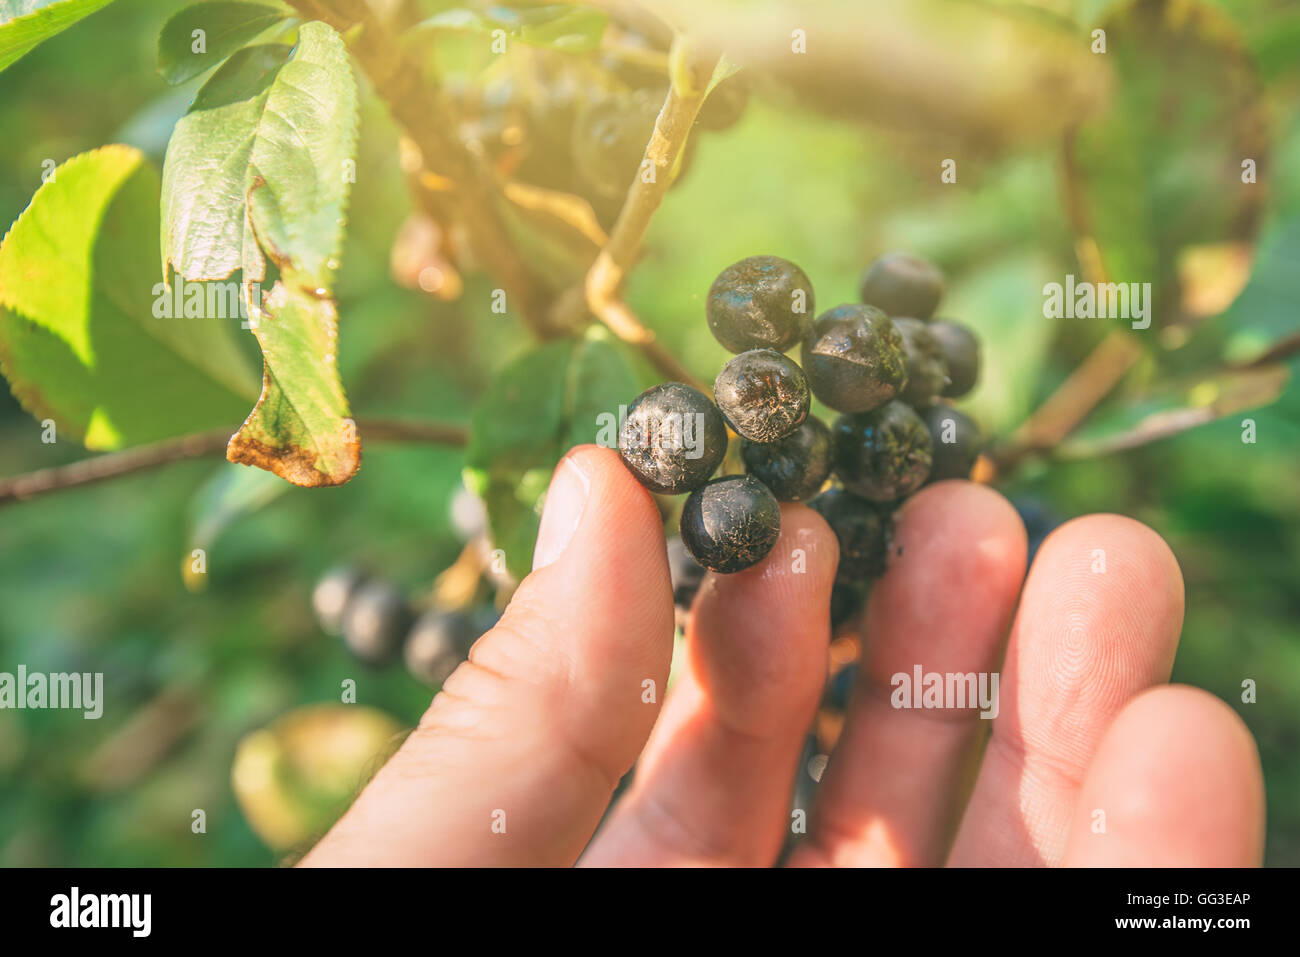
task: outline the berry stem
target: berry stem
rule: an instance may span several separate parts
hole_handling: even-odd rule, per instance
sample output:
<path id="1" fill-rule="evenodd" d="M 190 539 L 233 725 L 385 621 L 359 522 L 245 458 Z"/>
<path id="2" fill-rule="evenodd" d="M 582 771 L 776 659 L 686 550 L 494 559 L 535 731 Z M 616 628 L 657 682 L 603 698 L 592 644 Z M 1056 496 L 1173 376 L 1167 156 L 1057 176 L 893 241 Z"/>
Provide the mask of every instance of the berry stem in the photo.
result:
<path id="1" fill-rule="evenodd" d="M 0 479 L 0 507 L 50 492 L 99 482 L 181 461 L 224 455 L 229 439 L 239 428 L 234 425 L 101 455 L 69 464 Z M 466 428 L 457 425 L 380 419 L 358 421 L 357 429 L 363 438 L 378 441 L 424 443 L 464 447 L 468 438 Z"/>
<path id="2" fill-rule="evenodd" d="M 587 304 L 598 318 L 604 319 L 603 312 L 614 299 L 625 277 L 637 258 L 650 223 L 672 181 L 672 177 L 704 98 L 702 90 L 685 97 L 670 87 L 644 152 L 640 172 L 635 178 L 605 247 L 597 257 L 586 277 L 585 286 Z M 645 176 L 652 168 L 654 173 L 652 177 Z"/>
<path id="3" fill-rule="evenodd" d="M 687 96 L 670 86 L 643 155 L 639 169 L 605 245 L 597 255 L 580 286 L 575 286 L 558 297 L 554 311 L 556 325 L 572 328 L 580 324 L 585 313 L 590 312 L 622 340 L 639 348 L 660 372 L 699 389 L 701 384 L 670 352 L 656 343 L 654 332 L 644 325 L 621 297 L 621 286 L 639 255 L 647 230 L 673 179 L 704 97 L 703 85 Z"/>

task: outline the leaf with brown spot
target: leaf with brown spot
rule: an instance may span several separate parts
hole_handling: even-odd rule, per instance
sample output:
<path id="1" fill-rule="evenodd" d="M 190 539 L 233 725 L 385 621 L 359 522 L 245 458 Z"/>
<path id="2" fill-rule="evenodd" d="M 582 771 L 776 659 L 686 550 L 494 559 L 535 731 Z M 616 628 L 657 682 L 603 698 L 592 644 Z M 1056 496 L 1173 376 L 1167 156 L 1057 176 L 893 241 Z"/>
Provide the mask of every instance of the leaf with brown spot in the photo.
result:
<path id="1" fill-rule="evenodd" d="M 265 469 L 297 485 L 309 487 L 339 485 L 348 480 L 360 467 L 360 445 L 337 370 L 337 315 L 332 298 L 316 296 L 311 288 L 298 284 L 291 273 L 266 293 L 260 311 L 249 310 L 264 359 L 263 389 L 256 406 L 227 447 L 228 460 Z"/>

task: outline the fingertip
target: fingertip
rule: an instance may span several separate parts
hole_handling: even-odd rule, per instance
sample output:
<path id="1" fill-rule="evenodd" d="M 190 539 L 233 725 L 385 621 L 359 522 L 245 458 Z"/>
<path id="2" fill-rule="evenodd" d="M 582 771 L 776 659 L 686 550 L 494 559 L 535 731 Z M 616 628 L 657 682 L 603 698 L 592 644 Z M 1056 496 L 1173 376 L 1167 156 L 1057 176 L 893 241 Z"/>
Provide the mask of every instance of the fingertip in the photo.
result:
<path id="1" fill-rule="evenodd" d="M 1039 639 L 1020 643 L 1017 663 L 1038 691 L 1025 697 L 1081 696 L 1077 704 L 1113 714 L 1140 690 L 1168 680 L 1182 627 L 1184 593 L 1181 572 L 1169 546 L 1151 529 L 1134 519 L 1114 514 L 1093 514 L 1065 522 L 1043 541 L 1024 586 L 1016 631 Z"/>
<path id="2" fill-rule="evenodd" d="M 1080 794 L 1065 861 L 1074 866 L 1256 866 L 1262 861 L 1264 834 L 1264 785 L 1257 745 L 1241 716 L 1218 697 L 1193 687 L 1161 685 L 1138 694 L 1119 713 L 1103 737 Z"/>
<path id="3" fill-rule="evenodd" d="M 752 568 L 740 573 L 739 580 L 761 579 L 770 583 L 776 580 L 775 586 L 796 589 L 801 593 L 814 591 L 833 578 L 838 561 L 839 546 L 835 535 L 823 517 L 811 508 L 799 503 L 781 503 L 781 530 L 777 541 L 767 556 Z"/>
<path id="4" fill-rule="evenodd" d="M 876 641 L 869 664 L 883 676 L 910 669 L 919 651 L 913 635 L 926 634 L 925 647 L 941 659 L 974 657 L 987 663 L 997 654 L 1025 576 L 1027 541 L 1024 526 L 1012 505 L 995 490 L 966 481 L 952 480 L 928 486 L 908 500 L 896 515 L 889 569 L 872 591 L 867 610 L 868 634 L 890 636 Z"/>
<path id="5" fill-rule="evenodd" d="M 897 513 L 888 571 L 871 588 L 865 616 L 865 642 L 855 691 L 841 735 L 822 780 L 810 846 L 828 860 L 853 866 L 934 864 L 943 860 L 984 730 L 973 699 L 936 721 L 936 712 L 898 708 L 892 701 L 898 677 L 921 672 L 946 675 L 994 675 L 1024 574 L 1027 537 L 1016 511 L 992 489 L 962 481 L 943 481 L 927 487 L 908 500 Z"/>
<path id="6" fill-rule="evenodd" d="M 785 502 L 780 505 L 782 517 L 782 535 L 800 536 L 815 540 L 822 549 L 832 549 L 832 561 L 838 561 L 838 542 L 834 533 L 829 524 L 821 514 L 804 503 L 794 502 Z"/>
<path id="7" fill-rule="evenodd" d="M 535 573 L 553 564 L 564 565 L 564 572 L 545 577 L 554 581 L 568 578 L 578 571 L 601 574 L 607 578 L 641 569 L 643 574 L 667 569 L 662 517 L 653 497 L 624 466 L 616 451 L 594 445 L 579 445 L 570 450 L 557 465 L 545 498 L 534 559 Z"/>
<path id="8" fill-rule="evenodd" d="M 638 762 L 637 780 L 585 861 L 589 863 L 769 865 L 774 860 L 788 831 L 782 820 L 790 799 L 794 770 L 826 679 L 830 588 L 838 557 L 838 543 L 823 519 L 806 506 L 782 505 L 780 535 L 767 556 L 750 568 L 727 576 L 709 572 L 697 596 L 687 628 L 687 659 L 648 746 Z"/>
<path id="9" fill-rule="evenodd" d="M 1189 740 L 1211 743 L 1213 747 L 1231 750 L 1258 767 L 1258 751 L 1254 737 L 1242 716 L 1225 701 L 1205 689 L 1183 684 L 1167 684 L 1147 689 L 1134 697 L 1117 718 L 1111 730 L 1118 735 L 1126 735 L 1130 723 L 1136 728 L 1159 722 L 1177 730 L 1181 736 Z"/>
<path id="10" fill-rule="evenodd" d="M 696 611 L 705 618 L 743 614 L 746 621 L 774 615 L 780 620 L 824 612 L 828 616 L 830 587 L 838 564 L 838 541 L 823 517 L 805 505 L 784 502 L 781 506 L 781 532 L 770 552 L 754 566 L 733 574 L 709 573 L 701 587 Z"/>
<path id="11" fill-rule="evenodd" d="M 829 632 L 830 591 L 838 558 L 838 542 L 821 516 L 803 504 L 783 503 L 781 536 L 766 557 L 750 569 L 727 575 L 708 573 L 695 602 L 687 630 L 692 661 L 701 682 L 715 702 L 730 711 L 738 727 L 761 725 L 769 717 L 798 711 L 815 700 L 824 683 Z"/>
<path id="12" fill-rule="evenodd" d="M 588 476 L 599 489 L 602 509 L 609 509 L 613 514 L 607 518 L 624 518 L 635 522 L 632 530 L 652 538 L 664 539 L 662 516 L 653 496 L 624 465 L 617 450 L 592 444 L 584 444 L 572 448 L 565 456 L 563 461 L 571 463 Z M 606 521 L 605 526 L 616 526 L 615 521 Z"/>
<path id="13" fill-rule="evenodd" d="M 1010 564 L 1019 556 L 1021 566 L 1027 553 L 1027 536 L 1023 522 L 1012 504 L 1001 494 L 988 486 L 957 479 L 936 482 L 924 488 L 905 502 L 896 516 L 896 546 L 912 540 L 934 542 L 937 546 L 955 540 L 994 550 Z"/>
<path id="14" fill-rule="evenodd" d="M 1114 513 L 1097 513 L 1069 520 L 1052 531 L 1044 540 L 1030 574 L 1031 583 L 1041 577 L 1043 588 L 1054 589 L 1061 587 L 1063 578 L 1118 573 L 1118 577 L 1129 584 L 1128 592 L 1143 598 L 1152 611 L 1176 625 L 1175 633 L 1181 629 L 1185 594 L 1180 565 L 1170 546 L 1157 532 L 1136 519 Z"/>
<path id="15" fill-rule="evenodd" d="M 1137 695 L 1117 718 L 1115 734 L 1130 740 L 1144 728 L 1161 727 L 1169 741 L 1180 740 L 1200 745 L 1200 761 L 1212 775 L 1222 774 L 1249 786 L 1246 805 L 1256 804 L 1262 821 L 1264 790 L 1262 766 L 1257 743 L 1242 715 L 1222 699 L 1203 689 L 1188 685 L 1177 684 L 1156 686 Z"/>

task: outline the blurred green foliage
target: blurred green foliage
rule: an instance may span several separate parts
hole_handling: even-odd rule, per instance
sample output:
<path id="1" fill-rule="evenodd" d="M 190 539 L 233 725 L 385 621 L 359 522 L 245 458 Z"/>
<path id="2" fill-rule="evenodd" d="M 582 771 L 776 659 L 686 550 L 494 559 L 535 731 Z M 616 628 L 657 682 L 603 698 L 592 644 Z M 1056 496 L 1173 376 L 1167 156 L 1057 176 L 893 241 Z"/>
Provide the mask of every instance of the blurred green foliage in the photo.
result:
<path id="1" fill-rule="evenodd" d="M 402 671 L 366 672 L 315 625 L 308 597 L 316 577 L 341 559 L 364 564 L 417 596 L 461 551 L 447 509 L 466 462 L 459 450 L 368 444 L 360 474 L 340 489 L 235 489 L 258 508 L 247 516 L 204 509 L 239 467 L 200 460 L 0 510 L 0 670 L 105 672 L 104 718 L 89 723 L 74 711 L 0 713 L 0 864 L 265 864 L 276 860 L 237 811 L 229 780 L 237 740 L 298 705 L 339 700 L 341 681 L 356 678 L 358 699 L 413 727 L 430 693 Z M 814 281 L 818 310 L 853 299 L 858 270 L 878 253 L 901 247 L 936 260 L 951 278 L 942 313 L 971 324 L 985 340 L 986 373 L 967 406 L 988 432 L 1005 437 L 1077 366 L 1108 328 L 1102 320 L 1044 320 L 1041 287 L 1078 269 L 1060 183 L 1057 141 L 988 150 L 929 131 L 885 128 L 826 118 L 783 89 L 762 86 L 740 124 L 706 139 L 657 216 L 627 290 L 630 305 L 702 377 L 726 359 L 703 322 L 703 299 L 716 272 L 740 257 L 768 252 L 796 260 Z M 1173 678 L 1206 688 L 1236 708 L 1261 745 L 1269 802 L 1267 862 L 1300 865 L 1300 388 L 1253 412 L 1259 441 L 1243 445 L 1239 415 L 1125 454 L 1072 463 L 1030 464 L 998 483 L 1007 494 L 1043 503 L 1063 517 L 1108 510 L 1142 519 L 1168 539 L 1186 577 L 1187 618 Z M 1218 41 L 1232 49 L 1232 75 L 1248 70 L 1261 145 L 1258 217 L 1247 227 L 1222 213 L 1231 190 L 1193 159 L 1203 145 L 1194 136 L 1147 147 L 1141 111 L 1162 109 L 1142 96 L 1138 114 L 1107 115 L 1104 130 L 1141 156 L 1144 181 L 1121 161 L 1090 167 L 1097 231 L 1172 264 L 1180 242 L 1234 238 L 1256 246 L 1251 280 L 1229 308 L 1176 340 L 1158 339 L 1112 401 L 1111 411 L 1157 381 L 1215 368 L 1223 356 L 1247 357 L 1295 330 L 1300 247 L 1300 11 L 1291 2 L 1213 2 Z M 355 415 L 412 417 L 467 424 L 496 373 L 530 346 L 520 322 L 490 310 L 489 280 L 472 273 L 459 300 L 442 303 L 389 280 L 389 246 L 410 205 L 398 164 L 397 135 L 381 104 L 363 97 L 357 178 L 339 288 L 341 374 Z M 133 143 L 159 164 L 168 134 L 199 82 L 172 91 L 154 71 L 157 36 L 174 3 L 143 0 L 112 5 L 0 72 L 0 221 L 13 222 L 41 182 L 42 165 L 114 141 Z M 4 392 L 0 397 L 0 474 L 9 475 L 85 457 L 75 443 L 41 444 L 39 426 Z M 1122 3 L 985 4 L 1035 10 L 1084 28 Z M 209 550 L 206 588 L 189 592 L 179 569 L 196 541 Z M 1213 82 L 1188 90 L 1190 122 L 1221 115 Z M 1158 92 L 1165 64 L 1155 55 L 1123 61 Z M 637 354 L 622 353 L 641 388 L 658 379 Z M 1198 228 L 1182 238 L 1169 233 L 1169 202 Z M 940 184 L 938 157 L 958 156 L 958 184 Z M 548 448 L 520 468 L 546 467 L 560 447 Z M 193 809 L 207 811 L 207 833 L 190 832 Z M 1258 683 L 1258 703 L 1241 703 L 1243 680 Z M 1131 203 L 1162 202 L 1135 225 Z M 1230 238 L 1198 227 L 1232 219 Z M 121 753 L 146 756 L 125 768 L 111 758 Z"/>

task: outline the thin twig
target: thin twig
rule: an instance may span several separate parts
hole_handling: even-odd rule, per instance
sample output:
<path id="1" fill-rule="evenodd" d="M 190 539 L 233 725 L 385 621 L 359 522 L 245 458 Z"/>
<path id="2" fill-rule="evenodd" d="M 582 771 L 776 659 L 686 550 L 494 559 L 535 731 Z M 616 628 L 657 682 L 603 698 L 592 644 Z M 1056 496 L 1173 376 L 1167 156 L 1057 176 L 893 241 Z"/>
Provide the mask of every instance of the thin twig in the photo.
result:
<path id="1" fill-rule="evenodd" d="M 658 370 L 674 379 L 701 388 L 701 384 L 678 359 L 655 341 L 654 333 L 644 325 L 621 297 L 622 283 L 640 253 L 646 232 L 670 185 L 704 97 L 704 88 L 686 95 L 670 87 L 646 147 L 641 164 L 607 242 L 594 261 L 580 286 L 564 292 L 555 303 L 556 325 L 573 328 L 587 312 L 595 316 L 619 338 L 638 348 Z"/>
<path id="2" fill-rule="evenodd" d="M 586 277 L 585 286 L 587 303 L 594 315 L 603 320 L 626 275 L 638 256 L 648 227 L 672 182 L 672 177 L 704 98 L 703 91 L 687 96 L 670 87 L 646 148 L 640 170 L 635 178 L 605 247 L 597 257 Z M 653 168 L 654 176 L 647 178 L 644 173 Z"/>
<path id="3" fill-rule="evenodd" d="M 453 424 L 387 419 L 363 419 L 358 421 L 357 430 L 362 438 L 394 443 L 418 443 L 464 447 L 468 442 L 468 428 Z"/>
<path id="4" fill-rule="evenodd" d="M 598 249 L 608 242 L 608 236 L 600 224 L 591 206 L 585 199 L 570 193 L 547 189 L 519 181 L 504 181 L 501 186 L 503 194 L 510 202 L 523 209 L 546 214 L 564 224 L 589 241 Z"/>
<path id="5" fill-rule="evenodd" d="M 1054 460 L 1063 461 L 1091 458 L 1132 449 L 1173 436 L 1202 424 L 1269 404 L 1277 399 L 1289 378 L 1289 370 L 1283 365 L 1277 363 L 1205 379 L 1203 385 L 1213 385 L 1210 401 L 1177 408 L 1167 408 L 1151 413 L 1123 432 L 1091 438 L 1075 438 L 1054 448 L 1051 455 Z"/>
<path id="6" fill-rule="evenodd" d="M 655 339 L 623 300 L 615 300 L 611 304 L 606 323 L 619 338 L 634 345 L 654 369 L 669 380 L 685 383 L 707 394 L 711 394 L 712 389 L 696 377 L 674 354 Z M 584 302 L 585 289 L 581 286 L 576 286 L 565 291 L 557 302 L 556 311 L 561 314 L 586 316 L 587 312 Z"/>
<path id="7" fill-rule="evenodd" d="M 223 456 L 229 439 L 238 429 L 238 425 L 216 429 L 111 453 L 72 463 L 7 478 L 0 478 L 0 506 L 31 498 L 44 493 L 95 483 L 177 462 L 208 457 Z M 358 421 L 357 428 L 363 439 L 385 442 L 414 442 L 463 447 L 469 439 L 465 427 L 446 424 L 380 419 Z"/>

